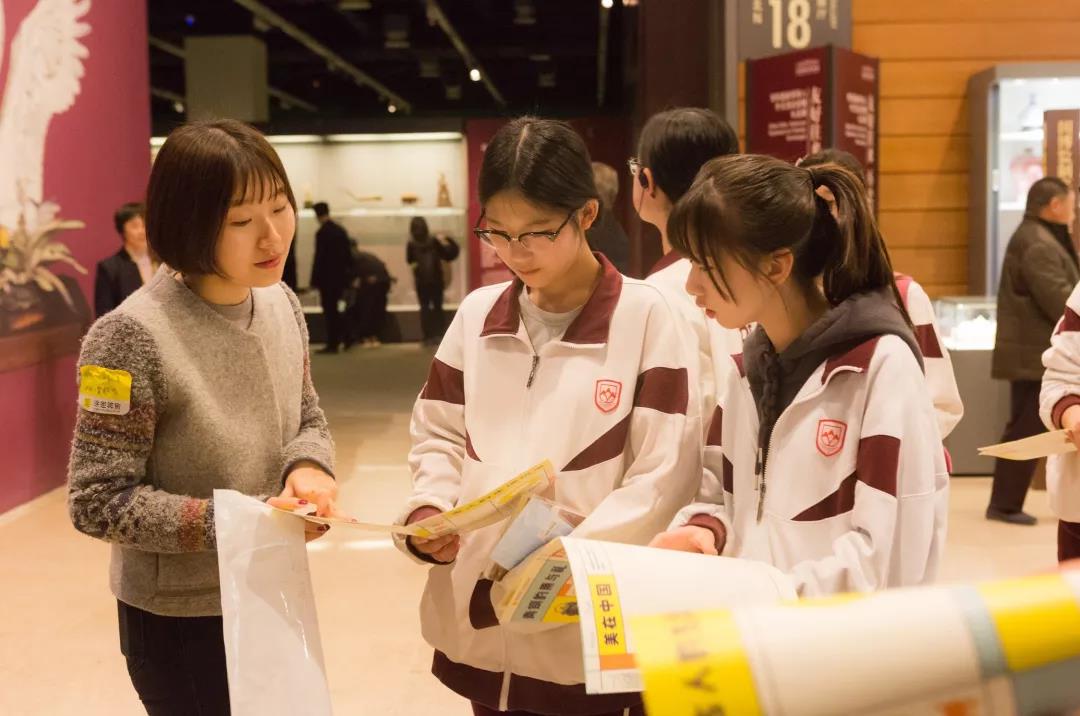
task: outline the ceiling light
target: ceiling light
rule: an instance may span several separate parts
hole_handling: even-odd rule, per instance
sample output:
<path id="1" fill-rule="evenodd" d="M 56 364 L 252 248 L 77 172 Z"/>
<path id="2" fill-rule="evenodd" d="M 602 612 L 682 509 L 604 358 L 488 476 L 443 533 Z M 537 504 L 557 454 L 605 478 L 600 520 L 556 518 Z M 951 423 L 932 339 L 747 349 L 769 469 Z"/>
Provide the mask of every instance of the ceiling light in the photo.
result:
<path id="1" fill-rule="evenodd" d="M 473 82 L 477 82 L 481 81 L 482 77 L 481 73 L 479 69 L 474 68 L 471 69 L 469 74 L 470 78 Z"/>
<path id="2" fill-rule="evenodd" d="M 183 114 L 185 110 L 185 105 L 181 102 L 177 101 L 173 103 L 173 108 L 178 114 Z"/>
<path id="3" fill-rule="evenodd" d="M 601 0 L 601 6 L 605 9 L 609 9 L 613 8 L 614 4 L 614 0 Z"/>
<path id="4" fill-rule="evenodd" d="M 387 107 L 387 111 L 392 114 L 396 113 L 397 111 L 397 107 L 393 103 L 389 103 Z"/>

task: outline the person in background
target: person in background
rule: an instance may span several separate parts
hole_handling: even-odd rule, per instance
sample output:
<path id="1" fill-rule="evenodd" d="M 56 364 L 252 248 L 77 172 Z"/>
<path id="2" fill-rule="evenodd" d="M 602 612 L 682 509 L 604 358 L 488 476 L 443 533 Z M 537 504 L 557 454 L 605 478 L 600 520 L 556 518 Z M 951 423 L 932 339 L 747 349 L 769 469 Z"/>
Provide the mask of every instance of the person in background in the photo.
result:
<path id="1" fill-rule="evenodd" d="M 139 203 L 126 203 L 115 212 L 114 220 L 115 227 L 122 240 L 122 247 L 117 253 L 98 263 L 96 268 L 94 301 L 96 316 L 100 317 L 114 309 L 149 280 L 156 269 L 156 264 L 151 255 L 147 244 L 143 205 Z"/>
<path id="2" fill-rule="evenodd" d="M 932 398 L 942 439 L 946 439 L 962 418 L 964 411 L 949 353 L 943 347 L 932 302 L 922 286 L 911 277 L 897 272 L 895 278 L 904 305 L 913 322 L 916 338 L 923 356 L 924 369 L 928 387 Z M 831 148 L 804 157 L 796 164 L 806 168 L 832 163 L 838 164 L 859 178 L 865 189 L 866 183 L 865 168 L 851 153 L 839 149 Z M 816 190 L 829 204 L 831 210 L 839 222 L 845 219 L 837 212 L 835 199 L 826 187 L 822 186 Z"/>
<path id="3" fill-rule="evenodd" d="M 313 207 L 318 222 L 320 226 L 316 234 L 315 254 L 310 284 L 319 290 L 326 331 L 326 344 L 318 353 L 329 354 L 337 353 L 344 337 L 344 320 L 339 308 L 339 303 L 351 279 L 352 256 L 350 240 L 344 228 L 330 218 L 330 212 L 327 202 L 317 202 Z"/>
<path id="4" fill-rule="evenodd" d="M 445 329 L 445 318 L 443 308 L 443 297 L 446 286 L 446 279 L 443 263 L 453 261 L 459 254 L 459 246 L 449 237 L 433 236 L 424 217 L 414 217 L 410 223 L 410 240 L 407 246 L 407 262 L 413 271 L 416 291 L 419 303 L 423 340 L 426 345 L 438 345 Z"/>
<path id="5" fill-rule="evenodd" d="M 1010 381 L 1010 417 L 1001 440 L 1007 442 L 1032 436 L 1044 431 L 1039 414 L 1039 398 L 1043 373 L 1042 355 L 1049 347 L 1056 322 L 1064 313 L 1067 299 L 1080 279 L 1080 266 L 1069 230 L 1075 214 L 1076 195 L 1060 178 L 1046 177 L 1036 182 L 1029 191 L 1024 219 L 1009 241 L 1002 268 L 997 307 L 997 330 L 992 367 L 992 378 Z M 1035 525 L 1036 519 L 1022 510 L 1038 461 L 1014 461 L 997 459 L 992 491 L 986 514 L 987 519 L 1022 525 Z"/>
<path id="6" fill-rule="evenodd" d="M 353 339 L 364 347 L 376 347 L 381 345 L 380 336 L 384 328 L 387 311 L 388 296 L 393 280 L 387 269 L 386 264 L 373 253 L 361 251 L 354 239 L 352 243 L 354 267 L 353 295 L 349 305 L 347 318 L 348 324 L 346 343 L 346 349 L 353 343 Z"/>
<path id="7" fill-rule="evenodd" d="M 629 238 L 615 215 L 614 208 L 619 189 L 618 173 L 610 165 L 593 161 L 592 166 L 595 184 L 600 195 L 600 213 L 598 219 L 587 232 L 587 237 L 590 247 L 606 256 L 621 274 L 627 275 L 629 270 Z"/>

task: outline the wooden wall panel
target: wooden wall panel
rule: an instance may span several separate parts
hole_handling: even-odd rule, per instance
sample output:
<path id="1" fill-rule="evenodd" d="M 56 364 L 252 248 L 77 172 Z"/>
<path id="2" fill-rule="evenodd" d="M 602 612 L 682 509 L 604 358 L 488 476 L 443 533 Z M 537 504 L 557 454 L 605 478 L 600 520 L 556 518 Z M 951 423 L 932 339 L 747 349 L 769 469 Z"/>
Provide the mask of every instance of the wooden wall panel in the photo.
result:
<path id="1" fill-rule="evenodd" d="M 883 173 L 958 173 L 967 171 L 969 163 L 969 140 L 967 136 L 884 136 L 880 138 L 879 158 Z"/>
<path id="2" fill-rule="evenodd" d="M 929 99 L 881 99 L 880 104 L 880 133 L 882 137 L 891 136 L 924 136 L 963 135 L 968 134 L 969 125 L 967 103 L 963 98 L 933 98 Z"/>
<path id="3" fill-rule="evenodd" d="M 967 278 L 967 268 L 966 264 L 967 250 L 962 248 L 914 249 L 895 248 L 890 250 L 895 270 L 912 276 L 922 284 L 948 284 L 963 285 Z"/>
<path id="4" fill-rule="evenodd" d="M 1062 20 L 1080 20 L 1080 4 L 1074 0 L 1037 0 L 1026 2 L 1008 0 L 855 0 L 853 7 L 853 19 L 856 24 L 885 23 L 889 24 L 907 22 L 914 18 L 929 22 L 961 22 L 1026 21 L 1039 20 L 1056 22 Z"/>
<path id="5" fill-rule="evenodd" d="M 968 174 L 940 174 L 928 173 L 926 174 L 884 174 L 879 177 L 880 195 L 880 210 L 913 210 L 950 209 L 965 210 L 968 206 Z"/>
<path id="6" fill-rule="evenodd" d="M 968 211 L 961 209 L 931 210 L 881 210 L 878 217 L 879 227 L 889 247 L 898 249 L 905 248 L 915 249 L 932 248 L 967 248 Z"/>
<path id="7" fill-rule="evenodd" d="M 881 59 L 880 96 L 880 225 L 898 268 L 914 275 L 933 296 L 966 293 L 967 247 L 971 239 L 967 223 L 969 147 L 967 83 L 970 76 L 1000 63 L 1080 60 L 1080 0 L 853 0 L 853 50 Z"/>
<path id="8" fill-rule="evenodd" d="M 937 23 L 918 22 L 870 24 L 855 24 L 853 30 L 853 45 L 856 49 L 886 60 L 947 59 L 986 59 L 996 63 L 1001 57 L 1016 60 L 1049 60 L 1076 56 L 1077 39 L 1080 35 L 1080 21 L 1065 21 L 959 22 Z"/>
<path id="9" fill-rule="evenodd" d="M 906 97 L 922 98 L 941 97 L 958 98 L 964 96 L 968 79 L 972 75 L 989 68 L 994 63 L 986 60 L 882 60 L 880 66 L 880 95 L 882 99 Z"/>

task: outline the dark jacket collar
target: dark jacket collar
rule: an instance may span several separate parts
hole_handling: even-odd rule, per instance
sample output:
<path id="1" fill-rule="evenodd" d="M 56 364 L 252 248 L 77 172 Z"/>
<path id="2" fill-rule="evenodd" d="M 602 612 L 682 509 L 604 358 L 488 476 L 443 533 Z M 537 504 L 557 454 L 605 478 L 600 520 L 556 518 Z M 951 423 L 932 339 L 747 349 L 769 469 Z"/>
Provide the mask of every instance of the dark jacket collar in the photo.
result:
<path id="1" fill-rule="evenodd" d="M 579 315 L 569 327 L 562 338 L 561 342 L 583 345 L 607 344 L 613 314 L 621 294 L 623 277 L 603 254 L 594 253 L 603 270 L 600 279 Z M 520 312 L 518 298 L 525 284 L 516 277 L 500 295 L 487 314 L 481 337 L 500 335 L 517 335 L 520 325 Z"/>
<path id="2" fill-rule="evenodd" d="M 1062 247 L 1072 259 L 1074 263 L 1080 266 L 1080 257 L 1078 257 L 1077 252 L 1067 225 L 1054 222 L 1044 219 L 1034 214 L 1025 214 L 1025 220 L 1033 220 L 1047 230 Z"/>

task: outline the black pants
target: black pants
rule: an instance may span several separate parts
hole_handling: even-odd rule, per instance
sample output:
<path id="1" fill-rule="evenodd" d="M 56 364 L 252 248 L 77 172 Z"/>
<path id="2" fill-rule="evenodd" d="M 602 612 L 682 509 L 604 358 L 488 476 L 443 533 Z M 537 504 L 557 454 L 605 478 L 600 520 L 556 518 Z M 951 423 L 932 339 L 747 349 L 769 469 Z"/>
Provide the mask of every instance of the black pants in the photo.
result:
<path id="1" fill-rule="evenodd" d="M 424 340 L 428 342 L 437 340 L 441 338 L 445 329 L 445 323 L 443 307 L 443 300 L 444 288 L 441 284 L 433 283 L 418 283 L 416 287 L 420 308 L 421 326 Z"/>
<path id="2" fill-rule="evenodd" d="M 995 467 L 990 507 L 1006 512 L 1016 512 L 1021 511 L 1037 465 L 1037 460 L 1013 461 L 997 459 Z M 1039 397 L 1042 383 L 1036 381 L 1012 381 L 1010 385 L 1010 418 L 1001 442 L 1008 442 L 1033 436 L 1045 431 L 1039 415 Z"/>
<path id="3" fill-rule="evenodd" d="M 343 317 L 339 310 L 339 302 L 345 289 L 334 287 L 324 289 L 319 287 L 320 299 L 326 327 L 326 344 L 328 348 L 339 348 L 344 336 L 344 322 Z"/>
<path id="4" fill-rule="evenodd" d="M 385 325 L 388 297 L 390 286 L 385 283 L 378 283 L 372 284 L 362 283 L 356 291 L 355 301 L 350 307 L 350 329 L 357 340 L 380 337 Z"/>
<path id="5" fill-rule="evenodd" d="M 221 617 L 164 617 L 118 602 L 120 644 L 132 682 L 149 716 L 229 716 L 230 706 Z"/>

